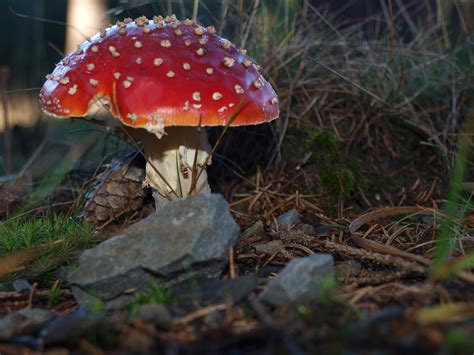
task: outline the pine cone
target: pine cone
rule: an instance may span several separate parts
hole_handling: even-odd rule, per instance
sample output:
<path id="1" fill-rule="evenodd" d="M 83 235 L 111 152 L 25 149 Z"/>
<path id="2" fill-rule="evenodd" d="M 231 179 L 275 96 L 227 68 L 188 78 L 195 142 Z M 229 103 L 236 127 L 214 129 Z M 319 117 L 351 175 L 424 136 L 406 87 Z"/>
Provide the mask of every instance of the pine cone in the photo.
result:
<path id="1" fill-rule="evenodd" d="M 142 186 L 145 176 L 145 168 L 135 162 L 127 164 L 122 161 L 114 161 L 105 171 L 98 176 L 96 185 L 93 189 L 87 196 L 87 201 L 84 208 L 83 217 L 85 221 L 90 223 L 97 227 L 104 225 L 107 221 L 111 221 L 118 218 L 123 218 L 128 216 L 137 211 L 144 206 L 147 195 L 149 195 L 149 191 Z"/>

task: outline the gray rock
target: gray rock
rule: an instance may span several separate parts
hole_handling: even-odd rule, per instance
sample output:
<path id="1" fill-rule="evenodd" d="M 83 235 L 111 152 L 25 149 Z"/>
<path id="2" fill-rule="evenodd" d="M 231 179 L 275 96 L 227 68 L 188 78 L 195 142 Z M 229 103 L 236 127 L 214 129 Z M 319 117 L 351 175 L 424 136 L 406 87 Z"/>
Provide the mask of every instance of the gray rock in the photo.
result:
<path id="1" fill-rule="evenodd" d="M 92 335 L 100 339 L 102 335 L 102 331 L 106 332 L 107 330 L 105 319 L 101 316 L 93 315 L 87 312 L 83 309 L 79 309 L 74 312 L 65 316 L 55 318 L 48 322 L 40 332 L 40 336 L 43 340 L 44 344 L 50 346 L 67 344 L 72 345 L 77 343 L 79 339 Z"/>
<path id="2" fill-rule="evenodd" d="M 13 314 L 10 314 L 0 319 L 0 340 L 5 340 L 11 337 L 21 331 L 25 330 L 25 325 L 30 326 L 38 325 L 47 321 L 53 317 L 53 315 L 49 310 L 34 308 L 29 309 L 24 309 L 17 312 Z"/>
<path id="3" fill-rule="evenodd" d="M 258 287 L 258 277 L 254 274 L 250 274 L 233 279 L 222 280 L 217 278 L 209 279 L 187 280 L 177 285 L 174 289 L 180 304 L 195 304 L 208 305 L 228 302 L 237 303 L 243 300 L 250 293 Z"/>
<path id="4" fill-rule="evenodd" d="M 323 290 L 322 285 L 324 279 L 328 277 L 334 278 L 334 263 L 332 255 L 328 254 L 317 254 L 302 258 L 296 258 L 290 261 L 282 271 L 274 278 L 269 282 L 265 290 L 260 295 L 261 300 L 274 306 L 279 306 L 287 303 L 296 302 L 307 302 L 318 299 L 322 294 Z"/>
<path id="5" fill-rule="evenodd" d="M 28 291 L 31 290 L 32 286 L 26 279 L 19 278 L 14 281 L 12 285 L 15 291 L 20 292 Z"/>
<path id="6" fill-rule="evenodd" d="M 211 194 L 197 196 L 171 202 L 154 214 L 128 228 L 118 235 L 83 253 L 79 260 L 79 266 L 69 277 L 74 295 L 80 306 L 87 307 L 96 296 L 106 303 L 106 308 L 121 308 L 133 297 L 126 290 L 135 289 L 142 290 L 147 288 L 151 281 L 157 281 L 166 286 L 170 286 L 186 279 L 199 276 L 213 277 L 220 274 L 228 256 L 228 249 L 237 243 L 239 236 L 239 228 L 229 213 L 228 204 L 221 195 Z"/>
<path id="7" fill-rule="evenodd" d="M 299 212 L 296 209 L 292 209 L 277 217 L 276 220 L 277 223 L 279 228 L 290 228 L 301 223 L 301 220 Z M 277 227 L 273 222 L 270 227 L 272 230 L 276 230 L 278 228 Z"/>

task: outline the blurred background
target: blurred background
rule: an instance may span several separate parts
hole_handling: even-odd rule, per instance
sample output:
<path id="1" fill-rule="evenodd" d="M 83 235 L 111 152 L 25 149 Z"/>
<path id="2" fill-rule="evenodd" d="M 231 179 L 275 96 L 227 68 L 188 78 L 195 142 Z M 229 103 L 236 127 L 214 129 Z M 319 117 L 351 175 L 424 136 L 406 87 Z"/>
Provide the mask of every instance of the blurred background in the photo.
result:
<path id="1" fill-rule="evenodd" d="M 179 18 L 192 17 L 195 0 L 0 0 L 0 70 L 0 87 L 1 99 L 0 120 L 1 148 L 0 173 L 12 173 L 22 166 L 46 135 L 52 135 L 52 127 L 58 122 L 46 119 L 40 111 L 37 101 L 37 95 L 46 74 L 50 73 L 63 54 L 70 51 L 83 40 L 82 34 L 88 36 L 120 18 L 176 13 Z M 198 18 L 205 25 L 214 24 L 220 33 L 241 45 L 246 45 L 261 63 L 271 65 L 268 55 L 274 53 L 276 46 L 285 46 L 297 37 L 306 36 L 314 47 L 321 46 L 325 40 L 332 43 L 340 36 L 351 36 L 357 27 L 359 44 L 363 46 L 364 41 L 375 39 L 384 40 L 396 32 L 398 41 L 411 41 L 421 35 L 420 28 L 433 26 L 439 34 L 445 48 L 453 47 L 465 40 L 474 23 L 474 1 L 470 0 L 359 0 L 271 0 L 203 0 L 199 1 Z M 289 118 L 294 115 L 295 99 L 284 99 L 283 115 L 285 119 L 272 128 L 273 141 L 269 145 L 272 151 L 279 148 L 279 136 L 283 135 Z M 281 85 L 278 76 L 282 74 L 282 67 L 277 66 L 264 71 L 275 86 Z M 330 37 L 327 33 L 334 26 L 338 27 Z M 304 29 L 297 28 L 304 17 Z M 282 86 L 281 94 L 288 94 L 288 90 Z M 267 152 L 264 159 L 271 159 L 271 153 Z M 76 127 L 62 123 L 69 129 Z M 298 65 L 290 60 L 290 65 Z M 252 32 L 255 27 L 259 33 Z M 304 119 L 304 113 L 298 117 Z"/>

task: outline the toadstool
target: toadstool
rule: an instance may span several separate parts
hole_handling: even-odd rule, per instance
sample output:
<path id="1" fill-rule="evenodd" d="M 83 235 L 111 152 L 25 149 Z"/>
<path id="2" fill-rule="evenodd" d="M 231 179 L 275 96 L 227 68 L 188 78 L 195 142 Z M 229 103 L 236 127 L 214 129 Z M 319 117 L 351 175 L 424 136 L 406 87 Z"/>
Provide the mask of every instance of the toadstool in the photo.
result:
<path id="1" fill-rule="evenodd" d="M 102 31 L 78 46 L 77 50 L 65 57 L 48 76 L 39 94 L 40 104 L 45 113 L 58 117 L 84 117 L 98 104 L 107 106 L 111 114 L 144 144 L 147 160 L 145 183 L 153 189 L 157 209 L 168 201 L 196 193 L 209 193 L 210 189 L 207 181 L 206 164 L 210 163 L 210 148 L 204 126 L 232 126 L 253 125 L 272 121 L 279 116 L 278 98 L 272 87 L 260 74 L 258 68 L 246 54 L 246 50 L 239 50 L 229 41 L 217 35 L 213 26 L 206 28 L 188 19 L 180 21 L 174 15 L 164 18 L 155 16 L 152 21 L 143 16 L 134 20 L 128 18 Z"/>

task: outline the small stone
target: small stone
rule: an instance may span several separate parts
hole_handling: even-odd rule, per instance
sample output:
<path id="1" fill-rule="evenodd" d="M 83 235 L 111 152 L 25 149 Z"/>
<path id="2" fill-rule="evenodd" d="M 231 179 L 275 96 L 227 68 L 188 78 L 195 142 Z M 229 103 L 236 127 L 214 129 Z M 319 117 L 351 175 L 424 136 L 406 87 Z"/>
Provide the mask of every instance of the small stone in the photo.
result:
<path id="1" fill-rule="evenodd" d="M 32 285 L 25 279 L 20 278 L 15 280 L 12 285 L 15 291 L 19 292 L 23 292 L 30 291 L 32 287 Z"/>
<path id="2" fill-rule="evenodd" d="M 279 228 L 290 228 L 296 225 L 301 223 L 300 215 L 298 211 L 296 209 L 292 209 L 277 217 L 276 221 Z M 273 222 L 270 226 L 272 230 L 276 230 L 277 229 L 274 223 Z"/>
<path id="3" fill-rule="evenodd" d="M 24 330 L 26 326 L 33 326 L 41 324 L 46 322 L 54 316 L 50 311 L 44 309 L 34 308 L 30 309 L 24 309 L 17 312 L 13 314 L 10 314 L 0 319 L 0 340 L 5 340 L 11 337 Z"/>
<path id="4" fill-rule="evenodd" d="M 155 347 L 155 341 L 151 334 L 144 332 L 134 328 L 129 328 L 126 332 L 122 333 L 119 340 L 120 342 L 120 348 L 127 353 L 136 354 L 142 353 L 143 354 L 154 354 L 158 353 Z"/>
<path id="5" fill-rule="evenodd" d="M 101 331 L 106 331 L 105 322 L 104 318 L 100 316 L 96 316 L 89 313 L 83 309 L 79 309 L 74 312 L 65 316 L 55 318 L 48 322 L 45 327 L 41 330 L 40 335 L 43 340 L 45 345 L 49 346 L 62 345 L 72 345 L 76 343 L 81 339 L 93 335 L 99 338 L 102 336 Z"/>
<path id="6" fill-rule="evenodd" d="M 332 255 L 328 254 L 315 254 L 307 257 L 292 259 L 286 266 L 277 276 L 270 280 L 266 288 L 260 295 L 261 300 L 274 306 L 280 306 L 288 303 L 297 302 L 303 303 L 316 300 L 322 296 L 323 292 L 323 282 L 325 278 L 334 278 L 334 261 Z"/>

